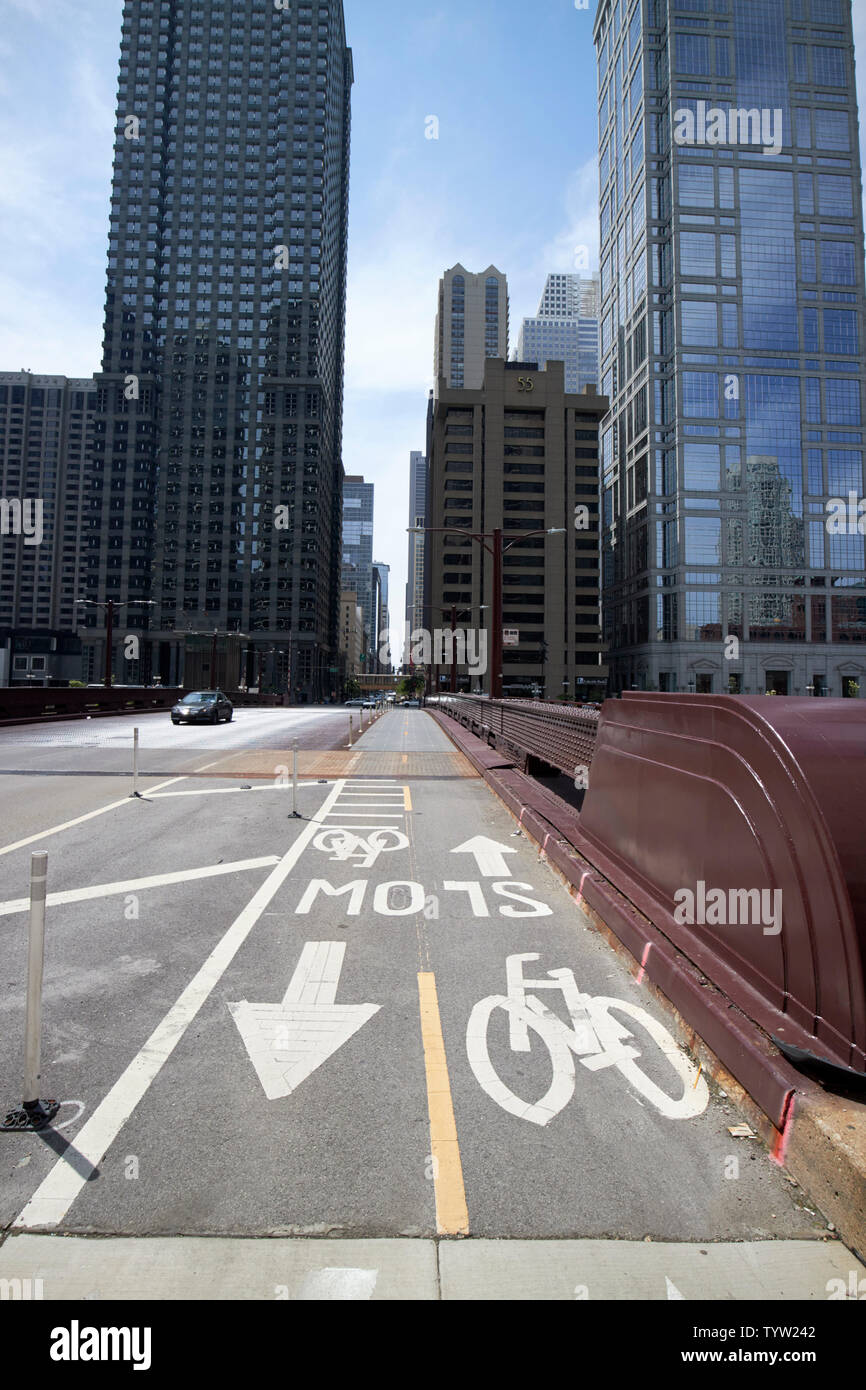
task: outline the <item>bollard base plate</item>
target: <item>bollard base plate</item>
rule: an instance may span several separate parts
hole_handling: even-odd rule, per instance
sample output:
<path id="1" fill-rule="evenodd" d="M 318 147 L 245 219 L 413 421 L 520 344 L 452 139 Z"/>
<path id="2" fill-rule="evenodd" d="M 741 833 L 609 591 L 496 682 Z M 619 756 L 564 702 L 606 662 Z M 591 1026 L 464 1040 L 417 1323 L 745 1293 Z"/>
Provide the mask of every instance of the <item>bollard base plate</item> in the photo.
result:
<path id="1" fill-rule="evenodd" d="M 41 1099 L 35 1102 L 7 1112 L 4 1120 L 0 1127 L 0 1132 L 32 1132 L 42 1130 L 54 1119 L 60 1108 L 60 1102 L 53 1099 Z"/>

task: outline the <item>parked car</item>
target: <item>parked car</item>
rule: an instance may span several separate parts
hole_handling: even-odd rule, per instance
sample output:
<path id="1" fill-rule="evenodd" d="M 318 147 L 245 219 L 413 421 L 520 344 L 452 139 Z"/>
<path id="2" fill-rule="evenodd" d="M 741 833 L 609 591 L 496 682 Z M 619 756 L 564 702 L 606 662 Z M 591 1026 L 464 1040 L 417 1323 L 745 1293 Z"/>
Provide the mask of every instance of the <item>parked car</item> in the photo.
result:
<path id="1" fill-rule="evenodd" d="M 172 708 L 171 719 L 174 726 L 182 723 L 203 722 L 217 724 L 223 720 L 230 723 L 233 718 L 233 705 L 221 691 L 212 691 L 194 692 L 187 695 Z"/>

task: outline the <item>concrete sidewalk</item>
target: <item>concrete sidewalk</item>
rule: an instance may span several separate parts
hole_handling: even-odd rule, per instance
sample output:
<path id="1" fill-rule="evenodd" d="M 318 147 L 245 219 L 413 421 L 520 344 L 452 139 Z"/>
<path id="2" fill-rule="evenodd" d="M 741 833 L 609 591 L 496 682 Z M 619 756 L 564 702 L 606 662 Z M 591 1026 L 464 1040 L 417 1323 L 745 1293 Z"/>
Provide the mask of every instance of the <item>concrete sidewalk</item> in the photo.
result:
<path id="1" fill-rule="evenodd" d="M 158 1238 L 97 1238 L 21 1234 L 9 1236 L 0 1247 L 0 1280 L 5 1296 L 65 1300 L 186 1301 L 190 1300 L 291 1301 L 644 1300 L 824 1301 L 841 1288 L 856 1290 L 866 1271 L 840 1241 L 772 1241 L 693 1244 L 594 1240 L 484 1240 L 172 1237 Z"/>

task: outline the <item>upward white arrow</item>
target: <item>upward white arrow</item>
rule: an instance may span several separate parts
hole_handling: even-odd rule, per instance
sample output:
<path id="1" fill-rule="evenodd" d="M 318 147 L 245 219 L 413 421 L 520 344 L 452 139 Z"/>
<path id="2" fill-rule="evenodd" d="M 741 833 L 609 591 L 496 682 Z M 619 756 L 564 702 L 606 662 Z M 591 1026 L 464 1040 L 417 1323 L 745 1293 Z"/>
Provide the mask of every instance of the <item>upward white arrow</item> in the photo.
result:
<path id="1" fill-rule="evenodd" d="M 470 853 L 475 856 L 480 874 L 485 877 L 510 877 L 510 872 L 504 856 L 508 854 L 515 854 L 517 851 L 485 836 L 476 836 L 450 851 L 454 853 Z"/>
<path id="2" fill-rule="evenodd" d="M 228 1004 L 268 1100 L 287 1097 L 368 1021 L 382 1007 L 374 1004 L 337 1005 L 335 999 L 346 948 L 345 942 L 313 942 L 305 944 L 282 1004 L 251 1004 L 245 1001 Z"/>

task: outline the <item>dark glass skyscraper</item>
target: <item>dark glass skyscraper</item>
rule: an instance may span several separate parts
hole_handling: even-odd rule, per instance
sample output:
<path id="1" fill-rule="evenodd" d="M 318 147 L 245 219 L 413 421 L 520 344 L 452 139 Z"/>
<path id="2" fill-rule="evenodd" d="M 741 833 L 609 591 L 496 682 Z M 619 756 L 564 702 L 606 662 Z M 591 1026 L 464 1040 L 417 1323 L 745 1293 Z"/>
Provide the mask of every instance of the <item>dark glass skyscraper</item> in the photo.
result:
<path id="1" fill-rule="evenodd" d="M 864 279 L 862 196 L 850 0 L 600 0 L 595 22 L 599 85 L 601 260 L 601 388 L 612 404 L 603 428 L 603 604 L 614 687 L 847 695 L 866 692 L 866 582 L 863 537 L 855 521 L 845 529 L 833 524 L 833 499 L 863 498 Z"/>
<path id="2" fill-rule="evenodd" d="M 362 609 L 366 641 L 366 650 L 372 651 L 377 643 L 375 606 L 373 596 L 373 569 L 374 485 L 365 482 L 361 475 L 347 475 L 344 482 L 342 552 L 342 590 L 356 592 L 358 604 Z"/>
<path id="3" fill-rule="evenodd" d="M 181 681 L 185 631 L 241 632 L 249 648 L 290 654 L 294 688 L 310 699 L 329 692 L 336 677 L 342 475 L 341 447 L 351 85 L 353 75 L 341 0 L 243 0 L 126 0 L 123 17 L 102 372 L 98 377 L 89 537 L 83 597 L 124 603 L 118 635 L 141 634 L 142 678 Z M 102 617 L 88 616 L 99 669 Z M 115 671 L 124 680 L 123 651 L 116 652 Z"/>

